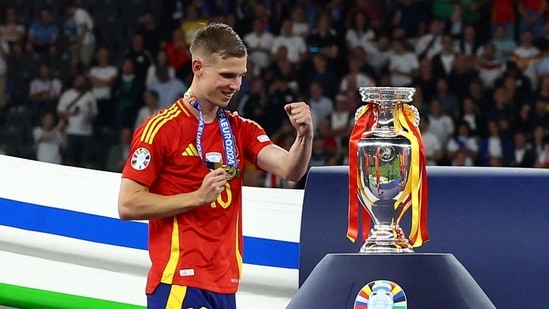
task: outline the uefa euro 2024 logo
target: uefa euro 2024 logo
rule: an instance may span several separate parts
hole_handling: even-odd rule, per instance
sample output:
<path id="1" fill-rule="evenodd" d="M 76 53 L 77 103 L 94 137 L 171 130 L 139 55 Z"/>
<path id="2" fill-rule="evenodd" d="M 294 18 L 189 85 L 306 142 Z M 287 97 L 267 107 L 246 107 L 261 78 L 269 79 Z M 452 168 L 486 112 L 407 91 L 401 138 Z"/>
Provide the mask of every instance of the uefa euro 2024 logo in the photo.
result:
<path id="1" fill-rule="evenodd" d="M 360 290 L 355 299 L 354 305 L 353 309 L 407 309 L 407 303 L 406 296 L 403 289 L 397 284 L 391 281 L 385 280 L 376 280 L 367 284 Z"/>

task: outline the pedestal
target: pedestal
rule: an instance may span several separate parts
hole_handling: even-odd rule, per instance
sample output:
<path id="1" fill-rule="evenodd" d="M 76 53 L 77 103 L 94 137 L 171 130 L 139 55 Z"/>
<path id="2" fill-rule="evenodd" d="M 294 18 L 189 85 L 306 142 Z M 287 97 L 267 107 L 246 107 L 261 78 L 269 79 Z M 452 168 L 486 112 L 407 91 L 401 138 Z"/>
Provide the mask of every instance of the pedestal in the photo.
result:
<path id="1" fill-rule="evenodd" d="M 340 308 L 344 309 L 375 308 L 390 309 L 394 307 L 373 306 L 367 307 L 355 307 L 355 300 L 358 294 L 366 285 L 377 280 L 394 282 L 403 289 L 406 298 L 407 306 L 393 308 L 429 309 L 433 308 L 456 309 L 487 309 L 496 308 L 478 284 L 458 260 L 451 254 L 425 254 L 414 253 L 410 254 L 327 254 L 316 266 L 287 307 L 287 309 L 317 309 L 324 308 L 329 309 Z"/>

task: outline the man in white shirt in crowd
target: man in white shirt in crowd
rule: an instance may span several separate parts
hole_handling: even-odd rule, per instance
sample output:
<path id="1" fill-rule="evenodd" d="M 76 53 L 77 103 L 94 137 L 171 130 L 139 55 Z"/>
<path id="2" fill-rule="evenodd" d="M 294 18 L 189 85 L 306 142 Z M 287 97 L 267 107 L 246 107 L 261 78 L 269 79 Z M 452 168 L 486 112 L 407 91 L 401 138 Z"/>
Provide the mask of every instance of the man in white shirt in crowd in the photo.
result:
<path id="1" fill-rule="evenodd" d="M 268 67 L 271 61 L 270 56 L 270 49 L 273 43 L 274 36 L 269 32 L 265 30 L 265 26 L 261 18 L 256 18 L 253 22 L 253 30 L 249 33 L 244 36 L 243 39 L 248 49 L 249 54 L 249 58 L 255 65 L 254 70 L 255 70 L 254 74 L 258 76 L 261 72 L 261 70 Z"/>
<path id="2" fill-rule="evenodd" d="M 62 84 L 60 80 L 50 75 L 50 68 L 47 64 L 43 63 L 39 67 L 39 76 L 31 80 L 29 87 L 29 98 L 31 105 L 31 121 L 33 125 L 38 125 L 39 121 L 40 115 L 46 111 L 55 113 L 58 100 L 61 94 L 62 88 Z"/>
<path id="3" fill-rule="evenodd" d="M 334 104 L 332 100 L 326 96 L 323 95 L 323 88 L 319 82 L 313 81 L 310 85 L 309 89 L 310 93 L 309 103 L 313 118 L 313 125 L 316 125 L 315 128 L 318 128 L 318 124 L 323 120 L 329 117 L 333 111 L 334 107 Z"/>
<path id="4" fill-rule="evenodd" d="M 438 165 L 438 161 L 442 159 L 443 155 L 443 150 L 440 142 L 436 135 L 430 131 L 430 122 L 429 117 L 421 117 L 420 122 L 420 129 L 421 135 L 425 150 L 426 164 L 431 166 Z"/>
<path id="5" fill-rule="evenodd" d="M 280 35 L 275 37 L 271 48 L 271 52 L 272 56 L 276 58 L 280 48 L 284 46 L 287 52 L 286 56 L 288 60 L 293 64 L 298 64 L 306 57 L 307 53 L 307 48 L 305 40 L 300 36 L 292 34 L 292 21 L 288 19 L 289 20 L 284 20 L 281 29 Z"/>
<path id="6" fill-rule="evenodd" d="M 176 100 L 183 95 L 186 90 L 187 90 L 187 86 L 180 80 L 176 78 L 170 78 L 167 67 L 161 67 L 163 68 L 158 68 L 156 73 L 158 81 L 152 83 L 147 89 L 156 91 L 159 95 L 159 103 L 161 110 L 167 107 Z"/>
<path id="7" fill-rule="evenodd" d="M 90 167 L 90 159 L 92 143 L 93 126 L 92 125 L 98 113 L 96 101 L 92 93 L 89 91 L 87 86 L 88 82 L 84 74 L 77 74 L 73 80 L 73 87 L 63 92 L 58 104 L 57 109 L 58 116 L 67 122 L 67 126 L 66 130 L 67 136 L 67 152 L 66 163 L 73 166 Z"/>
<path id="8" fill-rule="evenodd" d="M 79 64 L 82 65 L 84 69 L 89 69 L 95 48 L 95 37 L 93 32 L 94 26 L 93 20 L 89 13 L 84 9 L 77 6 L 75 2 L 71 0 L 66 7 L 66 11 L 69 17 L 65 24 L 65 31 L 71 42 L 70 50 L 71 52 L 71 64 L 73 70 L 77 68 Z"/>
<path id="9" fill-rule="evenodd" d="M 118 74 L 118 69 L 114 66 L 109 64 L 109 49 L 102 47 L 96 53 L 97 64 L 90 69 L 89 76 L 92 87 L 92 92 L 96 100 L 98 107 L 98 117 L 95 123 L 97 125 L 101 125 L 108 126 L 112 124 L 112 120 L 111 118 L 114 113 L 113 104 L 111 94 L 111 88 Z"/>

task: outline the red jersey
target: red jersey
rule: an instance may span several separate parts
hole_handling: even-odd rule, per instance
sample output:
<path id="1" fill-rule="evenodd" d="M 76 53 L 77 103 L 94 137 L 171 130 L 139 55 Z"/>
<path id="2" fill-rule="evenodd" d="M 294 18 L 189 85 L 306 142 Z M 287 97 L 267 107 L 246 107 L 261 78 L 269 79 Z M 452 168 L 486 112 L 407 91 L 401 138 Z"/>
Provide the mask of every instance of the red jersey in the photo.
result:
<path id="1" fill-rule="evenodd" d="M 149 252 L 152 263 L 148 276 L 146 293 L 151 294 L 160 283 L 190 286 L 220 293 L 236 293 L 239 284 L 242 262 L 242 226 L 241 221 L 242 195 L 242 177 L 236 177 L 228 181 L 225 189 L 214 203 L 198 207 L 174 217 L 149 220 Z M 199 189 L 203 179 L 210 170 L 203 163 L 196 148 L 196 140 L 198 120 L 184 103 L 182 98 L 166 109 L 149 118 L 134 134 L 130 152 L 131 156 L 127 161 L 121 176 L 128 178 L 150 188 L 149 192 L 164 195 L 172 195 L 191 192 Z M 273 144 L 259 124 L 226 111 L 235 138 L 238 168 L 243 171 L 245 159 L 256 165 L 258 152 L 266 146 Z M 206 160 L 226 162 L 221 132 L 217 120 L 206 124 L 202 137 L 202 150 Z"/>
<path id="2" fill-rule="evenodd" d="M 515 22 L 515 14 L 513 0 L 492 0 L 492 23 L 511 23 Z"/>

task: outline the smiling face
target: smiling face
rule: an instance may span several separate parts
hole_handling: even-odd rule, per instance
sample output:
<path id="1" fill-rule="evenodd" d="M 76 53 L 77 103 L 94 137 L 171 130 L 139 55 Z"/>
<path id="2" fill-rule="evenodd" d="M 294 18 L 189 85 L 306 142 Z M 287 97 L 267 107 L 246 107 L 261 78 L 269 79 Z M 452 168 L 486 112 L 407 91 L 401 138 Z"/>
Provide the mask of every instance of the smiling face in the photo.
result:
<path id="1" fill-rule="evenodd" d="M 195 80 L 192 87 L 200 91 L 200 95 L 210 104 L 220 107 L 226 107 L 232 98 L 240 89 L 242 83 L 242 79 L 246 72 L 247 57 L 238 58 L 234 57 L 224 59 L 215 55 L 202 60 L 193 60 L 193 70 L 195 73 Z"/>

